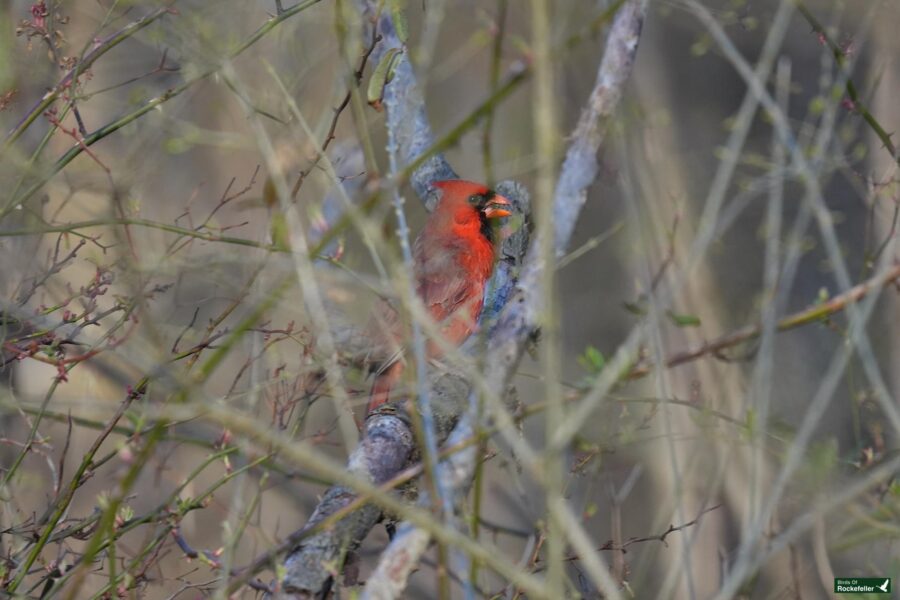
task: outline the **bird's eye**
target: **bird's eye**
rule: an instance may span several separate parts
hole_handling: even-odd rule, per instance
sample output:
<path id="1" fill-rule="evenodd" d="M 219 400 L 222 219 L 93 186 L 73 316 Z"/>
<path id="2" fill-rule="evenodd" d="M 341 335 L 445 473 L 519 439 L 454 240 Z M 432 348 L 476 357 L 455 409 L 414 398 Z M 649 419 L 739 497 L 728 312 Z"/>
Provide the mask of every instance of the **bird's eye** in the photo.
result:
<path id="1" fill-rule="evenodd" d="M 479 205 L 481 203 L 482 197 L 478 195 L 473 195 L 468 198 L 468 203 L 475 206 Z"/>

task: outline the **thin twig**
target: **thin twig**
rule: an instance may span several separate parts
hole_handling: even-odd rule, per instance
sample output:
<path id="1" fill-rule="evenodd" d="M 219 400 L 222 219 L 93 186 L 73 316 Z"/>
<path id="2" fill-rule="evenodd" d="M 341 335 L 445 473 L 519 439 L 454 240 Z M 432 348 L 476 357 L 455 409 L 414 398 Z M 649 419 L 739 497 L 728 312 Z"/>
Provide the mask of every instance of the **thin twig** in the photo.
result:
<path id="1" fill-rule="evenodd" d="M 893 159 L 900 164 L 900 155 L 892 141 L 891 136 L 874 116 L 860 97 L 853 81 L 847 73 L 845 84 L 845 89 L 849 98 L 848 107 L 854 112 L 860 115 L 882 143 Z M 827 45 L 839 68 L 845 69 L 847 57 L 849 51 L 836 43 L 802 0 L 794 0 L 798 10 L 816 34 L 821 42 Z"/>
<path id="2" fill-rule="evenodd" d="M 900 263 L 874 276 L 868 280 L 825 302 L 816 304 L 778 320 L 776 327 L 777 331 L 786 331 L 811 323 L 825 321 L 830 317 L 847 309 L 850 305 L 858 302 L 873 291 L 881 289 L 900 280 Z M 721 359 L 723 351 L 756 338 L 761 335 L 764 327 L 760 323 L 746 326 L 707 342 L 697 348 L 680 352 L 668 357 L 664 363 L 668 369 L 711 355 Z M 627 373 L 627 379 L 637 379 L 647 375 L 654 369 L 651 365 L 635 367 Z"/>

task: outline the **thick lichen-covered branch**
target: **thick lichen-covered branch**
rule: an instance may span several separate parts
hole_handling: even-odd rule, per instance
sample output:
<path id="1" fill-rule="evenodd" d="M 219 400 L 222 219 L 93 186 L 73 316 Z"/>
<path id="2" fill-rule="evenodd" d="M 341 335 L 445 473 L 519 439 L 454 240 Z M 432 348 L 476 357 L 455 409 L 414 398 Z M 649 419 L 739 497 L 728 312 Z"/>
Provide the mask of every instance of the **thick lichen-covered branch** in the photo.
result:
<path id="1" fill-rule="evenodd" d="M 289 555 L 285 564 L 286 575 L 282 583 L 285 593 L 296 593 L 317 592 L 327 588 L 332 575 L 328 565 L 340 564 L 339 558 L 356 547 L 362 539 L 381 518 L 381 508 L 373 504 L 368 504 L 361 507 L 329 528 L 303 541 L 301 546 Z M 383 415 L 378 418 L 368 420 L 363 439 L 351 455 L 348 464 L 348 471 L 362 479 L 378 485 L 390 479 L 406 466 L 414 451 L 414 438 L 407 422 L 397 416 Z M 343 508 L 355 499 L 356 495 L 351 491 L 341 486 L 334 486 L 327 491 L 307 523 L 307 527 L 314 526 L 325 518 Z"/>

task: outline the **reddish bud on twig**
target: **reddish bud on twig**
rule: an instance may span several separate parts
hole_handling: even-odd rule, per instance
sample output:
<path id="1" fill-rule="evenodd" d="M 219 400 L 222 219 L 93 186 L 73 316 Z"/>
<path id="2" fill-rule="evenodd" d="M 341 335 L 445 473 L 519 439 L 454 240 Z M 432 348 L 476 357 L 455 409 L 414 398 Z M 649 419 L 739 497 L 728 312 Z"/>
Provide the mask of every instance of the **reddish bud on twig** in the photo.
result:
<path id="1" fill-rule="evenodd" d="M 31 6 L 30 10 L 32 17 L 32 25 L 37 29 L 44 29 L 46 25 L 45 19 L 49 14 L 49 12 L 44 1 L 42 0 L 36 3 Z"/>

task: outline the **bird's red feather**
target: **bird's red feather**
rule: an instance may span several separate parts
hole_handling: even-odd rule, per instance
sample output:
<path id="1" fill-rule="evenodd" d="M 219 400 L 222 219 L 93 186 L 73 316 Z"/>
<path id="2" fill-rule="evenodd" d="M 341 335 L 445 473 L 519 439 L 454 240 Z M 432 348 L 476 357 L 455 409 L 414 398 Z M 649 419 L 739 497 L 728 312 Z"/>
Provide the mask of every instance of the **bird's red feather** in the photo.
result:
<path id="1" fill-rule="evenodd" d="M 482 310 L 484 287 L 492 272 L 494 260 L 494 246 L 484 233 L 484 217 L 470 200 L 474 196 L 484 196 L 492 194 L 487 187 L 467 180 L 438 181 L 433 185 L 442 191 L 442 196 L 415 242 L 413 252 L 416 290 L 431 317 L 438 325 L 445 341 L 454 347 L 462 344 L 475 329 Z M 390 363 L 383 364 L 376 375 L 367 409 L 369 413 L 388 400 L 392 389 L 402 374 L 402 360 L 394 353 Z M 381 323 L 391 323 L 390 343 L 396 346 L 402 333 L 395 313 L 379 315 Z M 428 358 L 439 358 L 442 354 L 439 343 L 429 342 L 426 352 Z M 380 311 L 394 309 L 388 305 Z"/>

